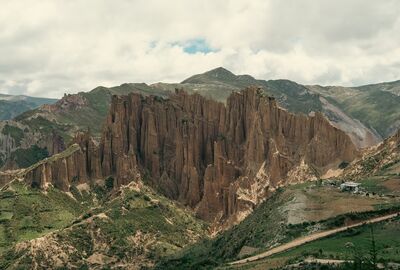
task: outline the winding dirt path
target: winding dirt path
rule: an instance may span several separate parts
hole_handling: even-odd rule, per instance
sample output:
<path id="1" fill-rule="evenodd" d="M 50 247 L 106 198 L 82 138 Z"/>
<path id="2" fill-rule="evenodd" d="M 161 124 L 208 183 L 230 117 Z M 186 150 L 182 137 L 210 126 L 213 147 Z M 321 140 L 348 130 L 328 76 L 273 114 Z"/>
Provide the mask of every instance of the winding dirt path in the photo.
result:
<path id="1" fill-rule="evenodd" d="M 307 243 L 313 241 L 344 231 L 351 228 L 362 226 L 362 225 L 375 223 L 390 219 L 400 214 L 400 212 L 392 214 L 382 216 L 366 220 L 362 222 L 357 223 L 347 226 L 337 228 L 312 234 L 304 237 L 298 238 L 292 241 L 269 250 L 260 254 L 243 259 L 235 261 L 229 263 L 229 265 L 235 265 L 250 262 L 256 261 L 270 256 L 287 250 Z"/>

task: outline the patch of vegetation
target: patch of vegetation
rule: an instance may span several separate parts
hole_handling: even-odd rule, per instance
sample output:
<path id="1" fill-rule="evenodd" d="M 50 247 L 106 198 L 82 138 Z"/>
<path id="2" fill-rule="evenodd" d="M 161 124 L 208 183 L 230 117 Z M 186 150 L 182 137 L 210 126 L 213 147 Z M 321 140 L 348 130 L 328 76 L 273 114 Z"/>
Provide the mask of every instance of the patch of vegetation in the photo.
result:
<path id="1" fill-rule="evenodd" d="M 340 169 L 345 169 L 347 166 L 348 168 L 349 162 L 344 161 L 340 163 L 338 167 Z"/>
<path id="2" fill-rule="evenodd" d="M 389 192 L 389 190 L 385 187 L 382 184 L 383 180 L 375 177 L 372 177 L 361 180 L 360 179 L 361 187 L 364 188 L 367 192 L 371 193 L 378 194 L 384 194 Z"/>
<path id="3" fill-rule="evenodd" d="M 7 188 L 0 191 L 0 231 L 4 232 L 0 234 L 0 254 L 14 243 L 35 238 L 57 229 L 63 228 L 69 224 L 77 217 L 88 209 L 75 200 L 57 189 L 51 188 L 45 193 L 39 190 L 30 188 L 22 183 L 14 181 Z"/>
<path id="4" fill-rule="evenodd" d="M 289 238 L 294 236 L 285 235 L 286 228 L 281 225 L 285 218 L 277 211 L 273 211 L 283 204 L 284 199 L 279 195 L 282 195 L 282 191 L 278 191 L 266 202 L 262 204 L 248 217 L 244 221 L 223 233 L 219 235 L 214 239 L 207 239 L 191 247 L 172 257 L 160 262 L 156 269 L 207 269 L 220 264 L 237 256 L 243 246 L 260 247 L 270 244 L 274 241 L 276 236 L 289 237 Z"/>
<path id="5" fill-rule="evenodd" d="M 21 146 L 21 142 L 24 136 L 24 134 L 23 130 L 17 127 L 7 124 L 3 127 L 2 132 L 2 134 L 7 135 L 8 135 L 13 139 L 17 146 Z"/>
<path id="6" fill-rule="evenodd" d="M 35 113 L 35 111 L 29 111 L 19 116 L 14 120 L 20 121 L 24 124 L 30 127 L 31 130 L 38 132 L 42 134 L 51 134 L 55 132 L 63 138 L 65 142 L 69 141 L 72 135 L 69 132 L 70 130 L 75 128 L 75 126 L 71 124 L 63 124 L 59 123 L 54 120 L 51 121 L 41 116 L 33 117 L 29 117 L 30 115 Z"/>
<path id="7" fill-rule="evenodd" d="M 311 92 L 305 87 L 292 81 L 286 80 L 270 80 L 268 81 L 261 81 L 266 89 L 265 91 L 268 96 L 273 96 L 277 99 L 278 103 L 292 112 L 298 113 L 302 113 L 307 115 L 311 112 L 322 112 L 322 104 L 319 99 L 319 95 L 317 95 Z"/>
<path id="8" fill-rule="evenodd" d="M 15 161 L 19 168 L 25 168 L 30 166 L 50 156 L 46 148 L 40 148 L 40 147 L 36 145 L 32 145 L 31 147 L 27 149 L 19 148 L 11 154 L 10 159 L 14 161 Z"/>
<path id="9" fill-rule="evenodd" d="M 381 172 L 382 173 L 387 171 L 388 169 L 397 164 L 400 163 L 400 159 L 395 159 L 397 160 L 394 160 L 383 165 L 380 170 Z"/>
<path id="10" fill-rule="evenodd" d="M 105 182 L 105 186 L 108 191 L 112 190 L 114 187 L 114 179 L 113 177 L 109 177 L 107 178 L 106 178 Z"/>

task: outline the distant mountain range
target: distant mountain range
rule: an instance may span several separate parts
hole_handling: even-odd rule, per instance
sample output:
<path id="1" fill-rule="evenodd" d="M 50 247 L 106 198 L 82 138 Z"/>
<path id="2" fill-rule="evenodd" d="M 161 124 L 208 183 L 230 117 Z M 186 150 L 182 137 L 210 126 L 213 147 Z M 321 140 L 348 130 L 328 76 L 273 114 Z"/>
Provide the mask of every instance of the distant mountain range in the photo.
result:
<path id="1" fill-rule="evenodd" d="M 34 109 L 44 104 L 51 104 L 55 103 L 58 99 L 40 98 L 33 97 L 22 95 L 10 95 L 0 94 L 0 120 L 7 120 L 11 119 L 20 114 L 26 111 Z"/>
<path id="2" fill-rule="evenodd" d="M 323 112 L 332 124 L 345 131 L 351 136 L 353 141 L 360 147 L 370 146 L 393 134 L 400 126 L 400 106 L 395 105 L 400 103 L 400 81 L 376 84 L 357 87 L 324 86 L 314 85 L 302 85 L 289 80 L 258 80 L 249 75 L 236 75 L 225 69 L 220 67 L 201 74 L 195 75 L 178 84 L 167 84 L 159 83 L 151 86 L 172 91 L 175 87 L 182 88 L 190 92 L 195 92 L 220 101 L 225 101 L 232 91 L 237 91 L 249 85 L 259 85 L 267 95 L 275 97 L 278 101 L 279 105 L 294 113 Z"/>
<path id="3" fill-rule="evenodd" d="M 3 96 L 2 100 L 6 105 L 0 106 L 1 116 L 5 119 L 16 118 L 5 122 L 0 122 L 0 138 L 3 142 L 0 152 L 0 165 L 10 168 L 25 167 L 42 158 L 46 151 L 51 155 L 63 150 L 77 131 L 90 129 L 93 136 L 99 136 L 108 110 L 112 95 L 124 95 L 134 92 L 146 95 L 154 95 L 166 97 L 177 89 L 183 89 L 190 93 L 196 93 L 218 101 L 225 102 L 227 97 L 234 91 L 239 91 L 248 86 L 259 86 L 266 95 L 275 97 L 279 105 L 289 111 L 295 113 L 311 114 L 315 112 L 321 112 L 330 120 L 331 124 L 341 129 L 347 133 L 358 147 L 365 147 L 373 145 L 392 134 L 399 128 L 400 124 L 400 81 L 349 88 L 334 86 L 302 85 L 289 80 L 258 80 L 249 75 L 236 75 L 224 68 L 220 67 L 201 74 L 194 75 L 180 83 L 157 83 L 150 85 L 142 83 L 128 83 L 109 88 L 100 86 L 89 92 L 82 92 L 65 96 L 56 102 L 52 99 L 40 99 L 21 96 Z M 45 103 L 51 104 L 32 109 Z M 32 144 L 38 145 L 33 149 Z"/>

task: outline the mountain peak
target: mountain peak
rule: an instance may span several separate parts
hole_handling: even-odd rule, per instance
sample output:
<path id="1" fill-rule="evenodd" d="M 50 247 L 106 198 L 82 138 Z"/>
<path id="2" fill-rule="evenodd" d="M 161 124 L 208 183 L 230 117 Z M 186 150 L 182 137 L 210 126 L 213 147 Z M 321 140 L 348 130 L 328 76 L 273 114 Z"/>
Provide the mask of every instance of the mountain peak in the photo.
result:
<path id="1" fill-rule="evenodd" d="M 204 73 L 202 74 L 206 74 L 210 76 L 217 76 L 215 77 L 222 76 L 237 76 L 227 69 L 223 67 L 218 67 L 216 68 L 211 70 Z"/>
<path id="2" fill-rule="evenodd" d="M 183 83 L 201 83 L 213 81 L 227 81 L 236 80 L 237 76 L 230 71 L 226 69 L 223 67 L 218 67 L 216 68 L 208 71 L 201 74 L 198 74 L 190 77 L 182 82 Z"/>

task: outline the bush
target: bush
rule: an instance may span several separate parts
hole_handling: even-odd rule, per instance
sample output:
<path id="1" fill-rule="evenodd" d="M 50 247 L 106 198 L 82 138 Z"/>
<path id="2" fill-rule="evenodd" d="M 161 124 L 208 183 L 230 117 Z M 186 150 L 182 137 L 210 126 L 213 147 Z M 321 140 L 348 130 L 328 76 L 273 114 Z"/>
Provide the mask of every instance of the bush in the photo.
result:
<path id="1" fill-rule="evenodd" d="M 114 187 L 114 178 L 112 177 L 108 177 L 105 181 L 105 186 L 108 191 L 112 190 Z"/>
<path id="2" fill-rule="evenodd" d="M 45 148 L 41 148 L 36 145 L 34 145 L 29 148 L 25 149 L 20 148 L 15 151 L 11 153 L 10 159 L 14 160 L 20 168 L 25 168 L 30 166 L 33 164 L 37 163 L 37 162 L 46 158 L 50 156 L 47 149 Z"/>
<path id="3" fill-rule="evenodd" d="M 338 167 L 340 168 L 338 169 L 345 169 L 349 164 L 349 162 L 344 161 L 340 163 Z"/>

